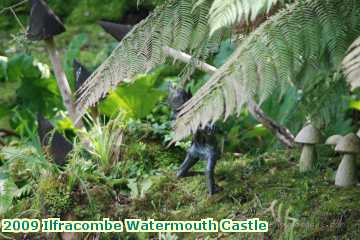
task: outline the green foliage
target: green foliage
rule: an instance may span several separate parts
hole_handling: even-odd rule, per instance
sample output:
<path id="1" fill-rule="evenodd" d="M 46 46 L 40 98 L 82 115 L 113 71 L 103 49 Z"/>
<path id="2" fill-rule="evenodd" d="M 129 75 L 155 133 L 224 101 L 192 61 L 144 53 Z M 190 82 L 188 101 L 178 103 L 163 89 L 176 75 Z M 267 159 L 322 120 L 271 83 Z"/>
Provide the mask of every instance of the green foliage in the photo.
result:
<path id="1" fill-rule="evenodd" d="M 284 203 L 279 203 L 279 205 L 277 200 L 274 200 L 271 204 L 269 208 L 274 219 L 276 223 L 279 227 L 283 229 L 284 233 L 281 239 L 286 240 L 294 240 L 296 239 L 295 234 L 295 228 L 296 224 L 299 220 L 290 216 L 290 215 L 292 211 L 292 207 L 291 206 L 287 208 L 286 207 Z"/>
<path id="2" fill-rule="evenodd" d="M 116 1 L 110 0 L 84 0 L 80 1 L 77 1 L 73 4 L 76 6 L 67 20 L 68 24 L 77 24 L 89 22 L 95 22 L 101 19 L 114 20 L 122 19 L 121 18 L 125 12 L 130 7 L 128 1 L 124 0 L 114 0 Z"/>
<path id="3" fill-rule="evenodd" d="M 158 182 L 161 177 L 162 176 L 154 176 L 150 177 L 148 176 L 144 176 L 142 181 L 138 181 L 137 179 L 129 179 L 127 185 L 130 190 L 130 197 L 133 198 L 144 198 L 146 193 L 149 192 L 150 188 L 154 185 L 155 182 Z"/>
<path id="4" fill-rule="evenodd" d="M 346 57 L 343 59 L 342 66 L 344 74 L 346 77 L 347 82 L 351 85 L 352 90 L 358 88 L 360 84 L 359 79 L 359 58 L 358 54 L 359 48 L 360 38 L 357 38 L 351 45 L 348 50 Z"/>
<path id="5" fill-rule="evenodd" d="M 166 90 L 162 87 L 164 83 L 164 75 L 172 74 L 172 70 L 165 67 L 158 69 L 154 72 L 146 75 L 141 75 L 136 78 L 134 82 L 122 84 L 109 94 L 106 99 L 102 101 L 99 105 L 100 112 L 110 117 L 115 116 L 120 112 L 123 114 L 126 119 L 132 118 L 135 119 L 141 119 L 149 115 L 159 101 L 163 99 L 166 94 Z"/>
<path id="6" fill-rule="evenodd" d="M 56 83 L 56 81 L 50 73 L 50 70 L 48 66 L 33 59 L 30 55 L 23 54 L 19 54 L 13 56 L 6 61 L 2 61 L 2 65 L 3 73 L 0 77 L 0 101 L 1 111 L 0 118 L 5 117 L 10 115 L 13 129 L 23 128 L 16 118 L 17 113 L 21 115 L 24 121 L 27 119 L 31 124 L 27 126 L 33 126 L 33 118 L 29 112 L 35 113 L 40 112 L 45 115 L 50 116 L 54 115 L 57 110 L 62 109 L 62 101 Z M 1 127 L 5 127 L 9 124 L 3 123 L 6 125 Z M 3 57 L 2 59 L 7 59 Z"/>
<path id="7" fill-rule="evenodd" d="M 52 168 L 43 155 L 35 148 L 33 146 L 20 144 L 16 146 L 14 142 L 12 146 L 4 147 L 0 149 L 0 203 L 1 208 L 0 212 L 0 216 L 5 216 L 17 212 L 12 208 L 15 208 L 18 202 L 30 196 L 34 191 L 33 185 L 36 180 L 37 182 L 43 171 L 52 169 Z"/>
<path id="8" fill-rule="evenodd" d="M 118 87 L 115 91 L 110 93 L 108 97 L 101 103 L 100 108 L 101 112 L 109 116 L 112 116 L 120 111 L 124 113 L 127 118 L 132 118 L 139 119 L 144 117 L 148 115 L 153 109 L 155 105 L 164 95 L 164 92 L 159 90 L 154 87 L 153 82 L 151 82 L 151 78 L 147 76 L 141 76 L 136 82 L 128 84 L 124 84 Z"/>
<path id="9" fill-rule="evenodd" d="M 63 217 L 65 213 L 67 213 L 72 205 L 72 199 L 70 193 L 66 190 L 66 185 L 57 179 L 56 174 L 55 176 L 47 173 L 43 175 L 38 184 L 34 203 L 36 206 L 36 208 L 41 210 L 43 215 L 49 217 Z"/>
<path id="10" fill-rule="evenodd" d="M 3 176 L 1 176 L 0 181 L 0 216 L 1 216 L 9 210 L 12 206 L 13 200 L 16 196 L 16 193 L 18 189 L 16 185 L 12 179 L 10 178 L 3 178 Z"/>
<path id="11" fill-rule="evenodd" d="M 360 6 L 358 1 L 345 2 L 336 0 L 326 1 L 301 1 L 297 2 L 270 18 L 241 42 L 237 49 L 229 59 L 209 80 L 188 103 L 184 105 L 176 124 L 176 139 L 181 139 L 197 129 L 200 125 L 217 120 L 222 117 L 226 117 L 235 112 L 239 113 L 249 97 L 258 97 L 262 104 L 276 89 L 280 89 L 280 96 L 284 94 L 291 83 L 304 91 L 304 97 L 309 93 L 305 91 L 313 82 L 314 74 L 322 74 L 321 83 L 327 82 L 330 76 L 337 80 L 342 80 L 334 74 L 338 71 L 340 62 L 343 58 L 347 48 L 358 35 L 360 28 Z M 318 96 L 323 95 L 318 92 Z"/>
<path id="12" fill-rule="evenodd" d="M 279 4 L 283 4 L 289 1 L 279 0 L 251 0 L 253 1 L 245 0 L 214 0 L 209 11 L 209 24 L 211 29 L 210 34 L 214 33 L 215 31 L 224 27 L 229 26 L 236 23 L 246 23 L 248 24 L 256 20 L 259 15 L 267 14 L 271 10 L 274 5 Z M 197 2 L 204 2 L 204 0 L 200 0 Z"/>
<path id="13" fill-rule="evenodd" d="M 92 158 L 92 160 L 96 162 L 101 170 L 107 175 L 108 175 L 111 170 L 117 163 L 121 159 L 121 155 L 123 144 L 123 139 L 124 129 L 123 118 L 121 114 L 115 118 L 104 124 L 98 121 L 93 123 L 90 130 L 88 132 L 84 132 L 83 135 L 87 139 L 84 147 L 88 152 Z"/>
<path id="14" fill-rule="evenodd" d="M 133 210 L 138 218 L 148 218 L 174 220 L 181 219 L 196 220 L 200 218 L 209 217 L 216 219 L 230 218 L 247 219 L 255 217 L 269 222 L 269 231 L 265 237 L 260 234 L 256 236 L 252 233 L 246 236 L 250 239 L 255 238 L 287 239 L 312 238 L 322 239 L 336 236 L 342 238 L 356 239 L 359 223 L 357 206 L 360 200 L 356 200 L 360 190 L 356 186 L 349 189 L 341 189 L 333 187 L 333 176 L 336 166 L 331 163 L 338 163 L 336 159 L 329 160 L 329 155 L 322 154 L 319 159 L 324 165 L 309 174 L 299 174 L 296 163 L 301 153 L 293 151 L 275 151 L 262 154 L 233 156 L 233 154 L 225 154 L 219 162 L 216 173 L 219 185 L 223 188 L 222 192 L 212 197 L 204 197 L 207 191 L 203 175 L 182 179 L 175 179 L 173 173 L 165 173 L 165 177 L 153 185 L 143 199 L 134 201 Z M 196 233 L 177 233 L 178 239 L 194 239 L 200 236 Z M 234 240 L 244 238 L 244 233 L 223 234 L 224 239 Z M 217 235 L 203 234 L 201 238 L 216 238 Z M 340 216 L 347 216 L 346 220 L 339 225 Z M 351 214 L 354 210 L 357 213 Z"/>
<path id="15" fill-rule="evenodd" d="M 200 58 L 208 56 L 216 50 L 221 38 L 221 33 L 215 35 L 209 39 L 207 22 L 209 3 L 203 4 L 193 10 L 194 0 L 185 0 L 179 1 L 169 0 L 164 4 L 159 6 L 144 20 L 137 24 L 127 36 L 122 40 L 109 57 L 94 73 L 84 85 L 84 87 L 79 91 L 80 97 L 77 103 L 78 116 L 84 115 L 87 107 L 94 104 L 109 91 L 115 86 L 123 82 L 128 82 L 141 73 L 148 72 L 156 66 L 165 62 L 167 57 L 163 53 L 162 46 L 169 46 L 180 50 L 189 52 L 196 57 Z"/>
<path id="16" fill-rule="evenodd" d="M 7 58 L 0 56 L 0 124 L 0 128 L 11 124 L 17 131 L 29 133 L 35 147 L 12 142 L 0 150 L 0 214 L 11 217 L 70 217 L 77 220 L 98 220 L 105 216 L 117 219 L 132 217 L 175 220 L 213 217 L 218 220 L 222 218 L 246 218 L 259 217 L 270 222 L 270 237 L 274 239 L 295 239 L 299 236 L 310 239 L 334 236 L 354 240 L 359 234 L 358 188 L 344 189 L 333 188 L 333 177 L 338 161 L 321 148 L 321 154 L 315 170 L 308 174 L 299 174 L 295 161 L 300 157 L 297 150 L 258 154 L 268 147 L 275 145 L 267 130 L 239 108 L 240 120 L 230 116 L 227 122 L 218 125 L 228 131 L 224 150 L 237 152 L 236 156 L 226 152 L 219 162 L 216 174 L 219 184 L 225 190 L 210 198 L 206 197 L 206 188 L 203 176 L 176 180 L 174 173 L 186 153 L 178 147 L 165 148 L 159 141 L 167 141 L 171 136 L 170 110 L 164 104 L 166 88 L 165 80 L 177 81 L 166 77 L 175 75 L 170 67 L 165 75 L 163 70 L 139 76 L 138 73 L 151 69 L 157 64 L 165 61 L 159 50 L 160 45 L 165 43 L 204 59 L 208 57 L 219 39 L 209 39 L 208 15 L 211 1 L 170 0 L 134 30 L 133 34 L 116 48 L 114 53 L 97 72 L 97 76 L 88 90 L 99 100 L 106 91 L 95 92 L 99 89 L 109 89 L 124 79 L 129 81 L 116 88 L 99 107 L 101 114 L 106 114 L 87 126 L 87 132 L 83 135 L 88 142 L 75 142 L 75 148 L 70 156 L 70 162 L 61 169 L 46 160 L 30 126 L 34 123 L 33 114 L 40 110 L 47 116 L 57 120 L 55 125 L 62 130 L 70 128 L 69 119 L 63 117 L 60 110 L 62 106 L 56 84 L 47 66 L 26 55 Z M 247 39 L 240 41 L 241 51 L 237 50 L 226 62 L 234 47 L 231 42 L 223 42 L 216 57 L 209 60 L 217 67 L 222 66 L 218 73 L 219 81 L 212 85 L 215 78 L 196 73 L 188 88 L 199 93 L 194 97 L 198 104 L 208 95 L 214 102 L 202 110 L 195 104 L 186 108 L 202 112 L 198 116 L 231 103 L 228 98 L 234 97 L 235 88 L 245 86 L 241 94 L 251 89 L 262 102 L 261 108 L 272 118 L 296 131 L 308 117 L 319 126 L 326 128 L 325 134 L 350 132 L 351 126 L 348 109 L 357 107 L 356 99 L 348 96 L 344 80 L 337 70 L 345 48 L 358 30 L 359 3 L 330 0 L 322 1 L 301 1 L 270 19 Z M 95 29 L 90 38 L 97 42 L 92 45 L 84 34 L 76 35 L 81 25 L 58 42 L 62 44 L 71 38 L 63 63 L 66 72 L 73 86 L 72 60 L 80 56 L 90 65 L 94 66 L 107 54 L 108 48 L 97 55 L 102 44 L 96 37 L 98 33 Z M 50 0 L 50 4 L 63 16 L 72 15 L 64 21 L 92 21 L 108 8 L 119 7 L 120 0 L 107 5 L 85 1 L 98 7 L 89 7 L 90 15 L 82 18 L 87 6 L 80 6 L 84 1 L 78 1 L 71 6 L 75 8 L 72 13 L 69 5 Z M 255 11 L 246 11 L 249 22 L 256 15 L 267 12 L 264 3 L 271 4 L 277 1 L 253 1 Z M 185 239 L 200 237 L 194 233 L 178 233 L 167 237 Z M 224 234 L 223 239 L 239 239 L 244 235 Z M 219 21 L 223 21 L 219 9 L 229 7 L 226 1 L 216 12 Z M 148 238 L 147 234 L 129 236 L 124 232 L 125 238 Z M 102 15 L 115 19 L 115 8 Z M 201 234 L 202 238 L 217 238 L 215 234 Z M 95 46 L 94 53 L 81 51 Z M 232 23 L 240 17 L 235 12 L 234 20 L 226 20 Z M 199 88 L 203 83 L 210 89 Z M 228 106 L 225 115 L 232 112 Z M 119 117 L 119 112 L 125 116 L 125 120 Z M 220 118 L 215 112 L 211 117 Z M 276 205 L 275 199 L 282 204 Z M 217 97 L 223 93 L 223 99 Z M 185 127 L 193 123 L 186 122 Z M 24 138 L 20 142 L 30 141 Z M 109 237 L 101 235 L 101 239 Z M 195 2 L 201 3 L 194 7 Z"/>

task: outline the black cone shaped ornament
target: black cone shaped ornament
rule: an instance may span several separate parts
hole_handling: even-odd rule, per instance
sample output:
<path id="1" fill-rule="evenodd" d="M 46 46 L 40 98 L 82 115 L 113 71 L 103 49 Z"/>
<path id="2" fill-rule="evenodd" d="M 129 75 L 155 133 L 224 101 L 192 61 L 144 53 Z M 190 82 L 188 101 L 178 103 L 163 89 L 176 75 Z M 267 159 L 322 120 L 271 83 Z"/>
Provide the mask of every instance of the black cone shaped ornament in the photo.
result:
<path id="1" fill-rule="evenodd" d="M 49 147 L 51 157 L 52 157 L 55 163 L 61 166 L 65 165 L 67 161 L 66 160 L 67 155 L 73 148 L 72 144 L 65 139 L 60 133 L 59 133 L 55 131 L 52 135 L 52 132 L 54 129 L 53 125 L 46 119 L 40 114 L 39 113 L 37 117 L 38 125 L 38 132 L 42 146 Z"/>
<path id="2" fill-rule="evenodd" d="M 60 20 L 48 6 L 43 0 L 31 0 L 31 10 L 29 20 L 29 26 L 27 32 L 27 38 L 34 41 L 43 40 L 51 38 L 56 35 L 63 33 L 66 30 L 63 24 Z"/>
<path id="3" fill-rule="evenodd" d="M 99 21 L 99 25 L 108 33 L 113 36 L 116 40 L 121 41 L 124 37 L 132 28 L 132 26 L 130 25 L 119 24 L 111 22 L 105 21 Z"/>

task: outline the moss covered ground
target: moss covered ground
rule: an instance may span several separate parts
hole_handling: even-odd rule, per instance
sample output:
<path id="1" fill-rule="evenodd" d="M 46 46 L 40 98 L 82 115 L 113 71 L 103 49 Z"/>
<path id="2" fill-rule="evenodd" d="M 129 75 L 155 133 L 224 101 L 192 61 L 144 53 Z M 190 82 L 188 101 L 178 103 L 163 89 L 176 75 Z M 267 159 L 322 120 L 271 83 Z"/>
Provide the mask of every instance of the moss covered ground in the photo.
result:
<path id="1" fill-rule="evenodd" d="M 124 178 L 108 180 L 103 176 L 92 175 L 82 182 L 87 188 L 76 187 L 69 191 L 69 177 L 65 173 L 44 177 L 39 184 L 34 204 L 39 213 L 38 217 L 48 217 L 59 216 L 63 219 L 92 220 L 107 217 L 114 219 L 134 218 L 164 220 L 198 220 L 206 218 L 212 218 L 219 221 L 225 218 L 240 220 L 258 218 L 269 222 L 269 232 L 264 234 L 216 233 L 209 234 L 189 233 L 163 234 L 162 239 L 352 239 L 360 239 L 360 187 L 340 188 L 334 186 L 334 173 L 340 158 L 331 154 L 320 157 L 315 170 L 305 173 L 299 173 L 298 166 L 299 150 L 280 150 L 257 155 L 243 155 L 225 154 L 219 162 L 216 171 L 217 182 L 223 190 L 214 196 L 208 196 L 205 178 L 202 174 L 204 163 L 197 164 L 193 170 L 200 174 L 182 179 L 175 178 L 175 171 L 184 156 L 184 151 L 177 149 L 166 149 L 160 144 L 139 142 L 130 146 L 124 155 L 123 163 Z M 158 239 L 159 234 L 139 233 L 123 233 L 119 235 L 102 235 L 100 239 L 147 239 Z M 330 149 L 319 149 L 326 153 Z M 28 207 L 23 201 L 22 208 Z"/>
<path id="2" fill-rule="evenodd" d="M 205 176 L 196 176 L 177 180 L 173 171 L 164 171 L 164 177 L 151 188 L 144 198 L 132 201 L 128 212 L 129 216 L 134 217 L 173 220 L 197 220 L 210 217 L 219 220 L 223 218 L 246 219 L 257 217 L 270 222 L 269 232 L 263 236 L 270 239 L 360 239 L 360 187 L 344 188 L 338 188 L 334 186 L 334 168 L 339 160 L 337 157 L 322 160 L 316 169 L 305 174 L 299 173 L 297 163 L 299 152 L 294 151 L 279 151 L 258 156 L 245 156 L 235 157 L 228 154 L 219 161 L 216 173 L 219 185 L 224 189 L 221 193 L 211 197 L 207 196 Z M 220 233 L 209 235 L 209 239 L 241 239 L 245 235 Z M 206 235 L 192 234 L 180 234 L 179 239 L 203 239 Z M 252 235 L 248 235 L 249 240 Z"/>

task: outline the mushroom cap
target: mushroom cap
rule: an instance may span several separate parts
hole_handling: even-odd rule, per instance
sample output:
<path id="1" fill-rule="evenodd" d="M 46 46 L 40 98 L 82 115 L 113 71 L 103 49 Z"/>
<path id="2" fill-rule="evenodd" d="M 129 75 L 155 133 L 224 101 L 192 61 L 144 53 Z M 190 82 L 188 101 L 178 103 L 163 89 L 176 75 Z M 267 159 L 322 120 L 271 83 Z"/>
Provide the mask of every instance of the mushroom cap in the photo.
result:
<path id="1" fill-rule="evenodd" d="M 119 24 L 102 20 L 98 22 L 101 27 L 108 33 L 113 36 L 116 40 L 121 41 L 126 34 L 132 29 L 132 26 L 130 25 Z"/>
<path id="2" fill-rule="evenodd" d="M 295 138 L 295 142 L 299 143 L 308 144 L 315 144 L 320 142 L 320 131 L 310 124 L 304 126 Z"/>
<path id="3" fill-rule="evenodd" d="M 65 28 L 63 24 L 60 20 L 43 0 L 31 0 L 31 10 L 29 20 L 29 26 L 26 34 L 28 39 L 35 41 L 47 39 L 64 32 Z"/>
<path id="4" fill-rule="evenodd" d="M 336 152 L 345 153 L 359 153 L 360 151 L 360 139 L 353 133 L 349 133 L 340 140 L 336 146 L 335 149 Z"/>
<path id="5" fill-rule="evenodd" d="M 328 138 L 327 139 L 325 143 L 327 145 L 337 145 L 339 141 L 344 137 L 340 135 L 333 135 Z"/>
<path id="6" fill-rule="evenodd" d="M 360 129 L 359 129 L 356 134 L 360 139 Z"/>

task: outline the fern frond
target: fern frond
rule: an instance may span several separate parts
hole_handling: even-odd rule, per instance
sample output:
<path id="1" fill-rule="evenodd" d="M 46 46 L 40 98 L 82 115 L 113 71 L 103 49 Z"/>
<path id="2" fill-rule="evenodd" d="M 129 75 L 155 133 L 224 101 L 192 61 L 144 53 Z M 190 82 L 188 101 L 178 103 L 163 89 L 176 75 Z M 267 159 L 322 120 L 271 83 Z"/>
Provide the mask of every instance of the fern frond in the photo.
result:
<path id="1" fill-rule="evenodd" d="M 218 35 L 208 39 L 209 28 L 207 22 L 210 3 L 207 1 L 199 5 L 193 10 L 193 6 L 196 0 L 168 0 L 166 3 L 158 7 L 145 19 L 136 25 L 119 44 L 108 58 L 86 81 L 78 91 L 78 99 L 76 104 L 77 114 L 77 120 L 85 113 L 86 108 L 96 103 L 98 100 L 106 95 L 108 91 L 112 89 L 121 82 L 130 82 L 135 75 L 149 71 L 157 65 L 165 62 L 166 58 L 163 52 L 163 47 L 167 46 L 192 53 L 196 52 L 196 57 L 207 56 L 213 49 L 207 46 L 214 42 L 212 39 L 219 40 Z"/>
<path id="2" fill-rule="evenodd" d="M 344 57 L 347 48 L 356 37 L 360 27 L 360 1 L 354 1 L 343 2 L 339 0 L 308 0 L 294 3 L 267 20 L 243 41 L 228 60 L 188 102 L 184 104 L 178 116 L 175 127 L 175 141 L 179 140 L 208 123 L 212 123 L 222 117 L 227 117 L 230 113 L 239 112 L 244 104 L 248 102 L 248 98 L 258 98 L 263 101 L 278 88 L 286 88 L 290 83 L 302 88 L 311 82 L 310 72 L 315 72 L 322 68 L 331 71 L 337 70 L 339 60 Z M 349 19 L 349 12 L 353 17 Z"/>
<path id="3" fill-rule="evenodd" d="M 342 63 L 343 69 L 344 74 L 346 75 L 347 81 L 350 85 L 352 90 L 357 88 L 360 87 L 360 38 L 359 36 L 350 47 L 347 54 Z"/>
<path id="4" fill-rule="evenodd" d="M 210 15 L 209 20 L 210 30 L 210 34 L 212 34 L 221 28 L 231 26 L 232 24 L 244 22 L 245 23 L 253 22 L 260 15 L 269 13 L 273 6 L 279 3 L 284 3 L 284 0 L 214 0 L 209 13 Z"/>

